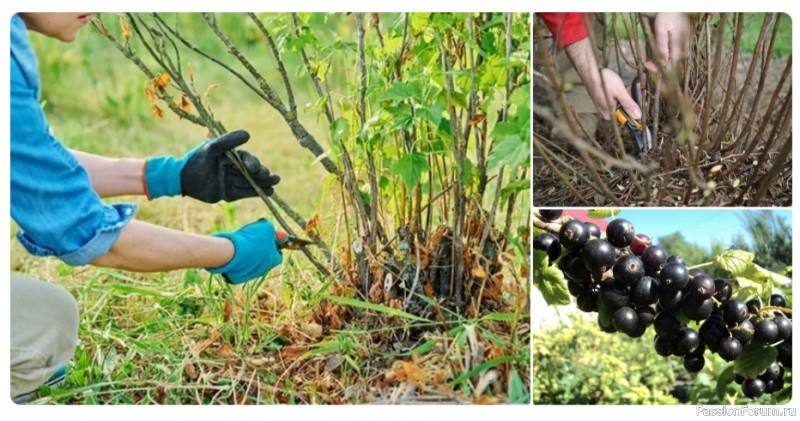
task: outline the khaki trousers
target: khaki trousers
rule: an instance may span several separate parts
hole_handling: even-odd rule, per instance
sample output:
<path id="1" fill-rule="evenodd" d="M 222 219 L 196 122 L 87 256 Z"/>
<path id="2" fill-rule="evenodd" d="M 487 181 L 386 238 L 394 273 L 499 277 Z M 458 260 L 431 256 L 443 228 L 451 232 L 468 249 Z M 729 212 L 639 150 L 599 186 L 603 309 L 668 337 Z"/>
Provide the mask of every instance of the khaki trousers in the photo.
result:
<path id="1" fill-rule="evenodd" d="M 78 307 L 74 298 L 62 287 L 49 283 L 12 274 L 10 278 L 11 306 L 10 370 L 12 398 L 37 389 L 43 384 L 60 368 L 69 362 L 74 354 L 78 338 Z"/>

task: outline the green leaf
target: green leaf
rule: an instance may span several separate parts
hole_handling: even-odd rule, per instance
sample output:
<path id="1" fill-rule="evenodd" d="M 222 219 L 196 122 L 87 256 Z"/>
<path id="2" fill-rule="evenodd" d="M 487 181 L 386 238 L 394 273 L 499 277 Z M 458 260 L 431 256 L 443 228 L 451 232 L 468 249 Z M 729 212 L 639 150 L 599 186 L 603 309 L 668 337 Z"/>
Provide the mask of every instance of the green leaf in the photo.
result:
<path id="1" fill-rule="evenodd" d="M 505 205 L 507 199 L 513 194 L 521 192 L 530 189 L 530 182 L 527 180 L 517 180 L 519 181 L 512 182 L 508 184 L 504 187 L 501 190 L 500 196 L 501 200 L 500 205 L 503 206 Z"/>
<path id="2" fill-rule="evenodd" d="M 750 279 L 763 285 L 787 285 L 791 284 L 791 280 L 785 276 L 772 272 L 754 263 L 745 268 L 745 270 L 738 275 L 744 278 Z"/>
<path id="3" fill-rule="evenodd" d="M 778 352 L 776 348 L 752 344 L 745 347 L 741 355 L 734 361 L 734 371 L 743 376 L 750 379 L 755 378 L 761 374 L 776 360 Z"/>
<path id="4" fill-rule="evenodd" d="M 430 320 L 396 309 L 379 304 L 372 303 L 341 296 L 325 295 L 324 298 L 338 304 L 374 311 L 397 317 L 403 318 L 416 321 L 426 322 Z"/>
<path id="5" fill-rule="evenodd" d="M 518 134 L 513 134 L 502 137 L 495 145 L 488 160 L 488 171 L 494 171 L 498 169 L 503 165 L 507 165 L 513 168 L 528 162 L 530 154 L 530 145 Z"/>
<path id="6" fill-rule="evenodd" d="M 398 174 L 408 189 L 411 190 L 419 183 L 424 172 L 429 170 L 428 161 L 425 155 L 420 153 L 411 153 L 402 156 L 398 159 L 393 168 L 394 172 Z"/>
<path id="7" fill-rule="evenodd" d="M 603 219 L 615 216 L 620 213 L 620 209 L 606 208 L 601 209 L 591 209 L 587 211 L 587 217 L 595 219 Z"/>
<path id="8" fill-rule="evenodd" d="M 717 396 L 720 400 L 724 398 L 727 393 L 727 388 L 730 383 L 734 381 L 734 365 L 730 364 L 726 369 L 722 371 L 717 379 L 716 388 L 716 392 Z"/>
<path id="9" fill-rule="evenodd" d="M 570 303 L 570 297 L 563 274 L 556 266 L 548 266 L 548 257 L 546 252 L 541 250 L 534 250 L 533 271 L 533 284 L 542 294 L 545 300 L 548 305 L 565 305 Z"/>
<path id="10" fill-rule="evenodd" d="M 719 267 L 735 276 L 740 274 L 746 270 L 751 266 L 754 258 L 753 253 L 740 250 L 726 250 L 721 254 L 713 258 L 713 262 Z"/>
<path id="11" fill-rule="evenodd" d="M 525 385 L 525 384 L 516 370 L 512 370 L 509 380 L 509 404 L 527 404 L 530 400 L 530 395 Z"/>
<path id="12" fill-rule="evenodd" d="M 394 101 L 398 102 L 416 98 L 421 94 L 421 90 L 417 84 L 402 82 L 394 82 L 379 98 L 380 101 Z"/>
<path id="13" fill-rule="evenodd" d="M 514 362 L 517 357 L 513 356 L 504 356 L 489 360 L 481 364 L 465 373 L 463 373 L 455 379 L 451 381 L 449 385 L 454 388 L 465 381 L 480 373 L 488 370 L 501 364 L 505 363 Z"/>

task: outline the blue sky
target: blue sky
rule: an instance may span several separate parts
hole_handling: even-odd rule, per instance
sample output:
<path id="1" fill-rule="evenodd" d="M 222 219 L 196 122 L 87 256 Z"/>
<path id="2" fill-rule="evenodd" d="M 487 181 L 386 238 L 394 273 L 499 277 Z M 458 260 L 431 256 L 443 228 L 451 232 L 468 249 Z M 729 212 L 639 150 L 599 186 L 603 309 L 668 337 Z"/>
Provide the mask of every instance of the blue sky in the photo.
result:
<path id="1" fill-rule="evenodd" d="M 713 241 L 721 242 L 725 247 L 730 246 L 731 240 L 744 227 L 739 217 L 747 210 L 743 209 L 704 209 L 682 208 L 680 209 L 626 209 L 619 212 L 618 217 L 628 219 L 634 226 L 637 233 L 643 233 L 648 235 L 653 239 L 680 231 L 688 242 L 696 244 L 709 250 Z M 785 219 L 788 224 L 792 225 L 791 210 L 773 209 L 774 213 Z M 745 236 L 749 241 L 749 236 Z"/>

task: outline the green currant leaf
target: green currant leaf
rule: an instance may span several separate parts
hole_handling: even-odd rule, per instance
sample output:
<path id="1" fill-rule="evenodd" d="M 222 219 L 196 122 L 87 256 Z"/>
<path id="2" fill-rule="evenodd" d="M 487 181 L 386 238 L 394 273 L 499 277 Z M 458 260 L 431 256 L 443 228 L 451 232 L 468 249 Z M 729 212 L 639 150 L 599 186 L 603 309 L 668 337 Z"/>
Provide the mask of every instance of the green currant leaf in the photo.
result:
<path id="1" fill-rule="evenodd" d="M 412 153 L 403 155 L 394 165 L 394 170 L 400 177 L 408 189 L 411 190 L 419 183 L 424 172 L 429 170 L 428 161 L 423 153 Z"/>
<path id="2" fill-rule="evenodd" d="M 735 276 L 741 274 L 753 265 L 754 254 L 746 251 L 738 250 L 726 250 L 721 254 L 713 258 L 713 262 L 719 267 Z"/>
<path id="3" fill-rule="evenodd" d="M 602 209 L 592 209 L 588 210 L 587 214 L 589 218 L 598 219 L 603 219 L 615 216 L 620 213 L 619 209 L 604 208 Z"/>
<path id="4" fill-rule="evenodd" d="M 776 360 L 778 352 L 776 348 L 752 344 L 745 347 L 741 355 L 734 361 L 734 371 L 739 374 L 747 378 L 755 378 L 761 374 Z"/>
<path id="5" fill-rule="evenodd" d="M 716 392 L 717 396 L 721 401 L 726 395 L 727 389 L 729 384 L 734 381 L 734 365 L 732 364 L 722 371 L 717 379 L 716 388 Z"/>
<path id="6" fill-rule="evenodd" d="M 570 298 L 563 273 L 556 266 L 548 266 L 548 257 L 546 252 L 541 250 L 534 250 L 534 255 L 533 266 L 534 270 L 533 275 L 533 284 L 542 294 L 545 300 L 548 305 L 565 305 L 570 302 Z"/>

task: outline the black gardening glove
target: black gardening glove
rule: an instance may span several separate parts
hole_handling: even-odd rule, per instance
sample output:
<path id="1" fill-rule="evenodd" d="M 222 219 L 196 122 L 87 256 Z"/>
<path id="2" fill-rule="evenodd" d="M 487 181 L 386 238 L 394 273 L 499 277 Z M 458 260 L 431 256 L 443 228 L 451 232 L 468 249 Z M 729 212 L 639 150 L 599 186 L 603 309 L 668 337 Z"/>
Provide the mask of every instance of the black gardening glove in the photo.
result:
<path id="1" fill-rule="evenodd" d="M 186 162 L 180 172 L 181 194 L 209 203 L 215 203 L 221 200 L 228 202 L 250 197 L 257 196 L 256 192 L 244 176 L 225 155 L 225 152 L 231 150 L 247 142 L 250 136 L 248 132 L 243 130 L 238 130 L 225 134 L 189 152 L 184 158 Z M 273 188 L 280 180 L 279 176 L 270 174 L 269 170 L 255 156 L 244 150 L 235 150 L 249 173 L 259 187 L 268 195 L 273 195 Z"/>

